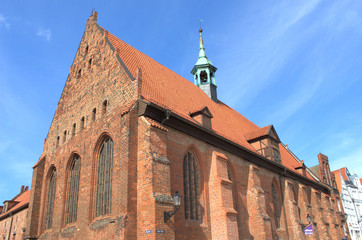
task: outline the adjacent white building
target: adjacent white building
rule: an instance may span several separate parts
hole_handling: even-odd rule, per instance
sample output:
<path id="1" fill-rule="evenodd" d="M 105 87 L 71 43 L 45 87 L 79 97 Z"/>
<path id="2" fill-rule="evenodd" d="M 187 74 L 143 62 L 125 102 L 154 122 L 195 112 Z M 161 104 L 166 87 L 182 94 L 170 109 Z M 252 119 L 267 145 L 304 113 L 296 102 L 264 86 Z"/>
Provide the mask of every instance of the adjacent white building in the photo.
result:
<path id="1" fill-rule="evenodd" d="M 362 230 L 362 188 L 361 179 L 355 174 L 351 175 L 346 167 L 340 169 L 333 172 L 335 175 L 336 180 L 338 189 L 340 193 L 341 199 L 345 214 L 346 214 L 347 222 L 350 234 L 352 240 L 362 240 L 361 234 Z"/>

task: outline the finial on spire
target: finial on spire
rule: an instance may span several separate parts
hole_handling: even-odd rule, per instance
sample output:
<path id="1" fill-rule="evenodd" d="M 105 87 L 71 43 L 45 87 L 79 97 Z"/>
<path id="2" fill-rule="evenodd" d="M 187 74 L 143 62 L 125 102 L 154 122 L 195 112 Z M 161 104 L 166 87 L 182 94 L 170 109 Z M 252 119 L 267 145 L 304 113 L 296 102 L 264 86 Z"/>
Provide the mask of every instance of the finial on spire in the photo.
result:
<path id="1" fill-rule="evenodd" d="M 97 11 L 95 11 L 94 7 L 91 12 L 91 15 L 89 19 L 95 21 L 97 21 Z"/>
<path id="2" fill-rule="evenodd" d="M 207 58 L 203 41 L 202 33 L 203 31 L 201 24 L 204 21 L 201 19 L 199 19 L 200 23 L 200 27 L 199 31 L 200 35 L 200 39 L 199 56 L 197 61 L 191 72 L 194 76 L 195 85 L 196 85 L 205 92 L 205 94 L 209 96 L 213 101 L 217 102 L 217 96 L 215 80 L 215 73 L 217 69 L 208 58 Z"/>

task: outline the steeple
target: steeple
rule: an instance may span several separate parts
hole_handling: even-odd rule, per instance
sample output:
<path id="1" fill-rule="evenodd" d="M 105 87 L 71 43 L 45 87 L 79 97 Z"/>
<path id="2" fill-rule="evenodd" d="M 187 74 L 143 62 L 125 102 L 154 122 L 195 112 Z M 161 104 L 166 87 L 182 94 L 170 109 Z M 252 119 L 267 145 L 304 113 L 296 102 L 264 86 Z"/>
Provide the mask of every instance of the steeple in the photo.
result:
<path id="1" fill-rule="evenodd" d="M 194 83 L 207 94 L 210 98 L 216 102 L 217 102 L 217 93 L 216 89 L 217 87 L 215 83 L 215 73 L 217 69 L 217 68 L 213 66 L 212 62 L 207 58 L 204 45 L 202 35 L 202 31 L 203 31 L 200 27 L 199 33 L 200 31 L 200 43 L 199 56 L 197 61 L 191 72 L 194 76 Z"/>

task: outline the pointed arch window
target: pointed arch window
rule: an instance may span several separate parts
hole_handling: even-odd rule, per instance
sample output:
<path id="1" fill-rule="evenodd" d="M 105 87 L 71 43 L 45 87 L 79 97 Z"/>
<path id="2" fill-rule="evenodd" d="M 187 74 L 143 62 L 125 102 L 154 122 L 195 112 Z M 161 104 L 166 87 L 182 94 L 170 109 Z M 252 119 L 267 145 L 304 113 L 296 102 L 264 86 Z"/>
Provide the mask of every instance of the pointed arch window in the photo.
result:
<path id="1" fill-rule="evenodd" d="M 95 217 L 111 213 L 111 193 L 112 177 L 113 155 L 113 142 L 111 138 L 107 137 L 103 142 L 101 146 L 98 159 L 97 180 L 96 185 L 96 202 Z"/>
<path id="2" fill-rule="evenodd" d="M 280 228 L 280 224 L 281 208 L 279 199 L 276 187 L 275 186 L 273 182 L 272 185 L 272 197 L 273 201 L 274 215 L 276 226 L 276 228 Z"/>
<path id="3" fill-rule="evenodd" d="M 75 222 L 77 219 L 77 212 L 78 198 L 79 186 L 80 164 L 80 157 L 79 155 L 75 155 L 72 161 L 69 171 L 68 192 L 67 200 L 66 213 L 66 224 Z"/>
<path id="4" fill-rule="evenodd" d="M 45 222 L 45 229 L 49 229 L 52 227 L 53 213 L 55 196 L 56 184 L 56 170 L 57 169 L 53 168 L 50 173 L 49 177 L 47 195 L 46 209 Z"/>
<path id="5" fill-rule="evenodd" d="M 185 218 L 191 220 L 199 220 L 200 216 L 199 211 L 199 174 L 198 169 L 197 162 L 194 156 L 190 151 L 184 156 L 183 169 L 184 190 L 185 212 Z"/>

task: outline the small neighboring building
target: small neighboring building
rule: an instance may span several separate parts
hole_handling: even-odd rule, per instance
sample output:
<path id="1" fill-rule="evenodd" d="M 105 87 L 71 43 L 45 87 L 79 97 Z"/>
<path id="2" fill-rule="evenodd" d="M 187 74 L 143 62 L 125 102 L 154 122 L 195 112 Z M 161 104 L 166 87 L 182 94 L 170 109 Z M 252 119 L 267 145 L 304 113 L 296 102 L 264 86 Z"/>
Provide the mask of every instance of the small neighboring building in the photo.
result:
<path id="1" fill-rule="evenodd" d="M 338 190 L 339 190 L 344 210 L 347 217 L 347 222 L 351 237 L 352 240 L 358 240 L 362 239 L 361 237 L 362 225 L 362 188 L 361 179 L 355 174 L 351 175 L 346 167 L 340 169 L 333 172 L 335 176 Z"/>
<path id="2" fill-rule="evenodd" d="M 17 240 L 24 239 L 24 235 L 28 210 L 30 193 L 30 190 L 28 190 L 28 186 L 22 186 L 19 194 L 10 200 L 4 201 L 4 205 L 0 207 L 1 214 L 0 215 L 0 234 L 1 240 L 5 239 L 8 240 Z"/>

